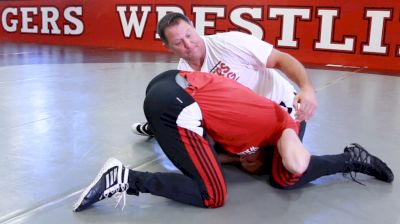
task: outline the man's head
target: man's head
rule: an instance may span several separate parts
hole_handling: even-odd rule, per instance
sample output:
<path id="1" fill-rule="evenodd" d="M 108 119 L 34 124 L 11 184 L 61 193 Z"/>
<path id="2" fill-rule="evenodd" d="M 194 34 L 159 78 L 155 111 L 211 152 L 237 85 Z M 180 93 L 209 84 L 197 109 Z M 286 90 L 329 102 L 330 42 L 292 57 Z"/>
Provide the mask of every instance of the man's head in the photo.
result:
<path id="1" fill-rule="evenodd" d="M 267 153 L 266 149 L 262 148 L 249 155 L 243 156 L 240 157 L 240 162 L 243 170 L 251 174 L 262 174 L 265 170 Z"/>
<path id="2" fill-rule="evenodd" d="M 157 31 L 165 47 L 166 47 L 178 56 L 188 61 L 195 61 L 199 59 L 204 57 L 205 52 L 205 48 L 203 39 L 199 36 L 191 22 L 184 14 L 172 12 L 167 14 L 160 20 L 158 24 Z"/>
<path id="3" fill-rule="evenodd" d="M 188 17 L 180 13 L 171 12 L 164 16 L 159 22 L 157 28 L 157 32 L 159 35 L 162 41 L 166 44 L 168 44 L 168 40 L 166 36 L 165 35 L 165 31 L 168 27 L 177 25 L 181 22 L 186 22 L 187 24 L 191 24 L 191 22 Z"/>

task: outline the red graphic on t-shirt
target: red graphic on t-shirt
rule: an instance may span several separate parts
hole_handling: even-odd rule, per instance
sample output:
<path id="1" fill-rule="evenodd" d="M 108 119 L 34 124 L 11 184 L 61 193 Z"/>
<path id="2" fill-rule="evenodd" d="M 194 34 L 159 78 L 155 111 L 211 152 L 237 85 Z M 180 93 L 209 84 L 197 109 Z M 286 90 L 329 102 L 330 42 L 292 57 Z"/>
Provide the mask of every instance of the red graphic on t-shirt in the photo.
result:
<path id="1" fill-rule="evenodd" d="M 239 78 L 239 77 L 235 72 L 231 71 L 231 68 L 227 65 L 224 63 L 220 63 L 215 69 L 215 73 L 219 75 L 224 76 L 226 77 L 237 81 Z"/>

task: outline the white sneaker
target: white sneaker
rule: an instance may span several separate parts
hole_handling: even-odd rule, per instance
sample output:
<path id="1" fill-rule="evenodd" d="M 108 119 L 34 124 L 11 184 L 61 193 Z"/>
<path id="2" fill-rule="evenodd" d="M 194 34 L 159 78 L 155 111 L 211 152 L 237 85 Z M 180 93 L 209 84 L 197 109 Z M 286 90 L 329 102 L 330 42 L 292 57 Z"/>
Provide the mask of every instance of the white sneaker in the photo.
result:
<path id="1" fill-rule="evenodd" d="M 91 205 L 103 199 L 112 197 L 113 195 L 122 197 L 125 205 L 125 198 L 126 192 L 129 187 L 128 180 L 129 169 L 123 166 L 121 162 L 114 158 L 109 158 L 105 163 L 102 168 L 99 172 L 94 180 L 83 192 L 78 200 L 73 206 L 73 211 L 77 212 L 85 209 Z M 131 191 L 138 191 L 135 189 L 129 188 Z M 119 192 L 122 194 L 115 194 Z"/>

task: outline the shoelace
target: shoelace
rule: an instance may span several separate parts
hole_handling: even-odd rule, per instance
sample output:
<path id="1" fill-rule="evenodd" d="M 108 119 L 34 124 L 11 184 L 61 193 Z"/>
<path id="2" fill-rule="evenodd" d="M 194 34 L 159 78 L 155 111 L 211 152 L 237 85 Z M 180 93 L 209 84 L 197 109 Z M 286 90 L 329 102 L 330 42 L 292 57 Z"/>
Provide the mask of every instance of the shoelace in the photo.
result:
<path id="1" fill-rule="evenodd" d="M 123 204 L 121 210 L 122 212 L 126 204 L 126 192 L 129 188 L 129 184 L 127 183 L 125 183 L 120 185 L 120 191 L 116 193 L 113 197 L 116 199 L 116 203 L 115 208 L 117 208 L 121 200 L 122 198 L 123 200 Z"/>
<path id="2" fill-rule="evenodd" d="M 121 210 L 122 212 L 126 204 L 126 190 L 129 189 L 129 185 L 128 183 L 124 183 L 119 185 L 118 191 L 116 190 L 104 195 L 102 195 L 102 197 L 107 198 L 111 197 L 115 199 L 116 203 L 115 207 L 116 209 L 123 198 L 123 204 Z M 112 194 L 111 195 L 111 196 L 108 195 Z"/>
<path id="3" fill-rule="evenodd" d="M 123 204 L 121 208 L 121 210 L 122 212 L 126 204 L 126 191 L 123 192 L 118 192 L 113 196 L 116 200 L 115 208 L 117 208 L 122 198 L 123 198 Z"/>
<path id="4" fill-rule="evenodd" d="M 358 152 L 357 154 L 350 152 L 350 149 L 349 152 L 351 156 L 350 163 L 356 162 L 368 164 L 370 164 L 371 156 L 366 152 L 357 148 Z M 350 171 L 355 169 L 353 164 L 349 164 L 349 170 L 348 172 L 352 180 L 357 183 L 361 185 L 366 186 L 365 184 L 361 182 L 356 179 L 357 173 L 358 172 L 364 173 L 360 171 Z M 365 167 L 364 170 L 365 171 L 369 168 Z M 365 156 L 362 156 L 362 153 L 365 153 Z M 344 177 L 347 173 L 343 173 Z M 350 147 L 355 148 L 357 147 L 350 146 Z M 350 168 L 351 166 L 351 170 Z M 354 176 L 353 174 L 354 172 Z"/>
<path id="5" fill-rule="evenodd" d="M 353 181 L 361 185 L 365 186 L 367 185 L 361 182 L 356 179 L 357 174 L 358 173 L 354 171 L 350 171 L 347 173 L 343 173 L 343 176 L 346 176 L 348 173 L 349 175 Z M 354 177 L 353 175 L 354 172 Z"/>

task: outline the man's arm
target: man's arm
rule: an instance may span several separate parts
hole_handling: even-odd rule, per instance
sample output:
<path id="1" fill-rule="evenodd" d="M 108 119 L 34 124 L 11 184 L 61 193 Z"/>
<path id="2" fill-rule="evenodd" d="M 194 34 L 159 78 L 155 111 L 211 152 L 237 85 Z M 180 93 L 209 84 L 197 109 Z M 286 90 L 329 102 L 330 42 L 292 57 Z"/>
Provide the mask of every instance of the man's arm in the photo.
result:
<path id="1" fill-rule="evenodd" d="M 317 106 L 317 102 L 314 89 L 311 83 L 308 78 L 306 71 L 303 65 L 295 58 L 288 54 L 275 49 L 273 49 L 268 59 L 266 66 L 270 68 L 275 68 L 280 70 L 291 80 L 298 85 L 299 91 L 297 95 L 294 100 L 293 105 L 296 110 L 297 111 L 295 115 L 297 120 L 306 120 L 310 119 L 313 115 L 315 111 Z"/>

